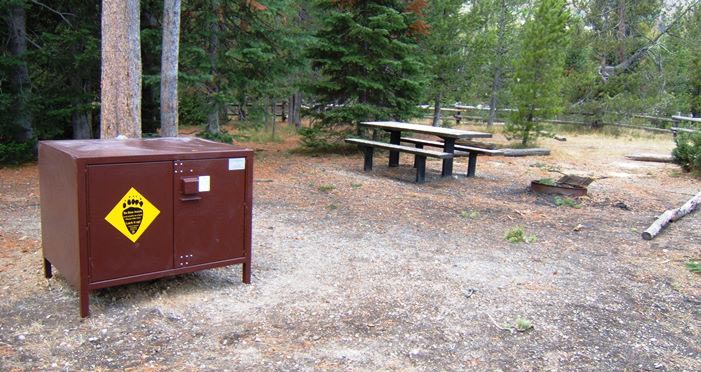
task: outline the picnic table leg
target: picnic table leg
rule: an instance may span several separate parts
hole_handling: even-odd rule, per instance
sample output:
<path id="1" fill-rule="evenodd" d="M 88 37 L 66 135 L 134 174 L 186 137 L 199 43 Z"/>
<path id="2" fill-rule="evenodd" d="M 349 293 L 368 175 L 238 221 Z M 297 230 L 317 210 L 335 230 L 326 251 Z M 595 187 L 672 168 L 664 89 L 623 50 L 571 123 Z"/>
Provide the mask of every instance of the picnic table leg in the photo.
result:
<path id="1" fill-rule="evenodd" d="M 374 149 L 375 148 L 367 146 L 369 147 L 364 147 L 364 171 L 371 171 L 372 169 L 373 163 L 373 159 Z"/>
<path id="2" fill-rule="evenodd" d="M 443 159 L 442 172 L 442 177 L 447 177 L 452 175 L 453 169 L 453 158 L 449 158 L 447 159 Z M 444 138 L 444 152 L 452 154 L 454 153 L 455 138 Z"/>
<path id="3" fill-rule="evenodd" d="M 419 149 L 423 149 L 424 147 L 424 145 L 419 143 L 416 143 L 415 146 L 415 148 Z M 416 160 L 417 158 L 415 157 L 414 163 L 413 167 L 416 168 L 417 168 L 417 160 Z"/>
<path id="4" fill-rule="evenodd" d="M 399 164 L 399 152 L 390 150 L 389 155 L 389 167 L 397 167 Z M 391 131 L 390 134 L 390 142 L 391 144 L 400 145 L 400 141 L 401 133 L 400 131 Z"/>
<path id="5" fill-rule="evenodd" d="M 469 155 L 468 161 L 468 165 L 466 177 L 474 177 L 475 175 L 477 156 L 478 154 L 475 152 L 470 152 Z"/>
<path id="6" fill-rule="evenodd" d="M 417 170 L 416 177 L 416 183 L 424 183 L 425 179 L 425 169 L 426 157 L 424 156 L 416 155 L 415 158 L 415 162 Z"/>

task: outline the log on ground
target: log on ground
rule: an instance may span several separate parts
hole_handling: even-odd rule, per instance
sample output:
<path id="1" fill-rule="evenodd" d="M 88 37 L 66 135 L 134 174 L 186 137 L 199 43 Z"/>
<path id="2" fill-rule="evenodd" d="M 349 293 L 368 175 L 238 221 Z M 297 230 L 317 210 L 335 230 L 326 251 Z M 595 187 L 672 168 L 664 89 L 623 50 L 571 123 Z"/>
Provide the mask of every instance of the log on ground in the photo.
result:
<path id="1" fill-rule="evenodd" d="M 516 149 L 504 148 L 503 151 L 503 156 L 511 157 L 532 156 L 545 156 L 550 155 L 550 150 L 545 148 L 536 148 Z"/>
<path id="2" fill-rule="evenodd" d="M 670 223 L 678 220 L 695 210 L 699 202 L 701 202 L 701 191 L 692 198 L 687 201 L 682 207 L 668 210 L 658 217 L 656 221 L 647 229 L 642 234 L 643 239 L 647 240 L 651 240 L 656 236 Z"/>
<path id="3" fill-rule="evenodd" d="M 643 153 L 634 154 L 626 155 L 626 158 L 635 161 L 652 162 L 673 163 L 675 158 L 670 154 L 661 154 Z"/>

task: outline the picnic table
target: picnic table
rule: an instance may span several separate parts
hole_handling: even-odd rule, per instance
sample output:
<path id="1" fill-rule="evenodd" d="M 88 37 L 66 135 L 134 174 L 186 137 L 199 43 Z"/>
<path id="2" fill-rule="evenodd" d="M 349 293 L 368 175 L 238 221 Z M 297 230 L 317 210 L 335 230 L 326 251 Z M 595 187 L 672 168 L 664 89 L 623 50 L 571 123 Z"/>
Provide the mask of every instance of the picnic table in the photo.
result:
<path id="1" fill-rule="evenodd" d="M 391 121 L 374 121 L 370 122 L 362 122 L 361 125 L 370 128 L 384 130 L 390 132 L 390 144 L 400 146 L 402 132 L 410 132 L 437 136 L 443 140 L 443 152 L 452 155 L 447 157 L 443 157 L 442 172 L 443 177 L 451 176 L 453 172 L 453 156 L 455 153 L 455 140 L 460 139 L 489 138 L 493 136 L 489 133 L 470 131 L 440 127 Z M 390 149 L 389 154 L 389 167 L 397 167 L 399 163 L 399 150 Z"/>

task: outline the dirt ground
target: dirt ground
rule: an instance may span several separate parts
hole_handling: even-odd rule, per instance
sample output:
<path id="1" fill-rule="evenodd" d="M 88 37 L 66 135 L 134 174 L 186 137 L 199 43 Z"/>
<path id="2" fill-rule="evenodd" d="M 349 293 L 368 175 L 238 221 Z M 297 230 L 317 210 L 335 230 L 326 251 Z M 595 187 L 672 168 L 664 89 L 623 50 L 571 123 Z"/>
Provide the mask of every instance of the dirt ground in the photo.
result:
<path id="1" fill-rule="evenodd" d="M 427 184 L 416 185 L 410 157 L 402 155 L 400 168 L 386 168 L 386 154 L 378 155 L 374 172 L 363 173 L 361 153 L 312 157 L 290 153 L 296 139 L 274 144 L 242 143 L 256 149 L 254 195 L 253 280 L 251 285 L 241 284 L 241 268 L 237 266 L 96 291 L 91 296 L 91 318 L 79 319 L 77 292 L 64 281 L 59 270 L 50 281 L 43 278 L 37 165 L 0 169 L 0 370 L 109 370 L 114 369 L 195 370 L 701 370 L 701 276 L 688 272 L 685 262 L 701 257 L 701 215 L 697 212 L 675 223 L 652 241 L 643 241 L 639 235 L 664 209 L 679 206 L 699 190 L 701 182 L 681 173 L 676 165 L 627 161 L 623 155 L 635 152 L 669 153 L 673 146 L 671 136 L 614 138 L 592 135 L 569 135 L 566 143 L 545 139 L 541 144 L 554 150 L 552 156 L 519 158 L 480 157 L 475 178 L 440 179 L 440 161 L 427 161 Z M 528 187 L 530 180 L 560 177 L 553 171 L 597 177 L 579 208 L 556 205 L 552 197 L 533 194 Z M 530 244 L 509 244 L 504 235 L 518 225 L 537 240 Z M 532 322 L 533 328 L 523 333 L 509 330 L 518 318 Z M 459 159 L 454 169 L 464 173 L 467 159 Z"/>

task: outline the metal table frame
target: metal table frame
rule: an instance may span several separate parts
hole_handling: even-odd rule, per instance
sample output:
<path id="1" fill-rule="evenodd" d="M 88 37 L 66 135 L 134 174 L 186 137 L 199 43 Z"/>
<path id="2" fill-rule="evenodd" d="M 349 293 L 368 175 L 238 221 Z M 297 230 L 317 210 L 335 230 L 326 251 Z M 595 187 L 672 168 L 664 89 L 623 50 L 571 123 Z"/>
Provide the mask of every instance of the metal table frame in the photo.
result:
<path id="1" fill-rule="evenodd" d="M 488 133 L 455 129 L 451 128 L 437 127 L 417 124 L 389 121 L 375 121 L 373 122 L 361 122 L 361 125 L 367 127 L 375 129 L 381 129 L 390 132 L 390 143 L 399 145 L 402 131 L 433 135 L 441 138 L 444 142 L 443 151 L 452 154 L 455 152 L 455 140 L 460 139 L 487 138 L 491 138 L 492 134 Z M 442 177 L 447 177 L 452 175 L 453 171 L 453 158 L 443 159 L 442 170 Z M 390 151 L 389 156 L 389 167 L 394 167 L 398 166 L 399 160 L 399 151 Z"/>

